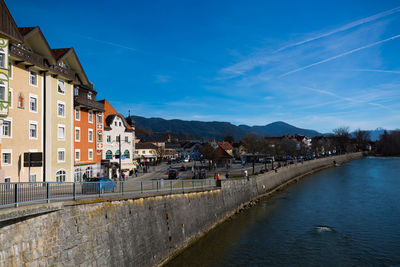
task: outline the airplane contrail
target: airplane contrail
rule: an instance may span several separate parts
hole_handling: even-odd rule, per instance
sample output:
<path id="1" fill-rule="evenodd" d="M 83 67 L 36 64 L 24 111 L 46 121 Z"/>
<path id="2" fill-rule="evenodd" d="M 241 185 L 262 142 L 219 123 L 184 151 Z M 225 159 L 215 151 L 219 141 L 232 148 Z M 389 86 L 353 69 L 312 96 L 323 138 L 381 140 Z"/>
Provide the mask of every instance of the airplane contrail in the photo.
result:
<path id="1" fill-rule="evenodd" d="M 354 53 L 361 50 L 375 46 L 382 43 L 388 42 L 388 41 L 396 39 L 400 37 L 400 35 L 396 35 L 389 38 L 382 40 L 363 46 L 346 52 L 320 61 L 316 62 L 306 66 L 302 67 L 296 69 L 285 73 L 280 75 L 279 78 L 282 77 L 286 76 L 293 73 L 306 69 L 310 68 L 317 65 L 328 62 L 347 55 Z"/>
<path id="2" fill-rule="evenodd" d="M 298 42 L 284 46 L 274 52 L 278 52 L 286 49 L 292 47 L 298 46 L 321 38 L 326 37 L 339 32 L 347 30 L 366 23 L 385 17 L 395 13 L 400 12 L 400 7 L 396 7 L 396 8 L 391 9 L 371 16 L 361 19 L 354 21 L 343 26 L 326 33 Z"/>

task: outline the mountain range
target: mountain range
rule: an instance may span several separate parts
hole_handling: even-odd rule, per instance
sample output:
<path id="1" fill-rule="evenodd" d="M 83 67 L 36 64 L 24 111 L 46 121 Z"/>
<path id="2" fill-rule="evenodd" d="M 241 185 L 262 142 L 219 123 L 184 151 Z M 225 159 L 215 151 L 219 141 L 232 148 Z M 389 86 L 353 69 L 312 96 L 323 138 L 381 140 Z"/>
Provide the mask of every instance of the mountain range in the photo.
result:
<path id="1" fill-rule="evenodd" d="M 146 129 L 150 129 L 154 132 L 185 134 L 199 137 L 223 139 L 227 135 L 233 136 L 235 139 L 239 139 L 248 133 L 252 133 L 267 137 L 282 136 L 287 134 L 292 135 L 296 134 L 308 136 L 308 137 L 321 136 L 322 134 L 314 130 L 298 128 L 284 122 L 280 121 L 275 122 L 262 126 L 235 125 L 228 122 L 219 122 L 215 121 L 211 122 L 195 121 L 188 121 L 175 119 L 169 120 L 158 118 L 147 118 L 139 116 L 130 116 L 136 125 Z"/>

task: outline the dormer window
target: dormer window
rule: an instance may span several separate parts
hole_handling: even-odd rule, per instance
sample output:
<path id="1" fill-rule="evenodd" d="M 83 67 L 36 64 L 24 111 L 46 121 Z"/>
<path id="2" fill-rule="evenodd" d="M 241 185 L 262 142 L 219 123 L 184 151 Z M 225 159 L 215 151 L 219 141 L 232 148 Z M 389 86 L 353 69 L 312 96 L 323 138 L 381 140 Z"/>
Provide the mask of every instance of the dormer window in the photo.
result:
<path id="1" fill-rule="evenodd" d="M 77 87 L 74 87 L 74 96 L 78 96 L 79 95 L 79 91 Z"/>
<path id="2" fill-rule="evenodd" d="M 92 94 L 90 91 L 87 95 L 88 100 L 92 100 Z"/>
<path id="3" fill-rule="evenodd" d="M 0 67 L 2 68 L 6 68 L 6 56 L 5 52 L 1 47 L 0 50 Z"/>
<path id="4" fill-rule="evenodd" d="M 65 82 L 63 80 L 59 79 L 58 82 L 58 86 L 57 84 L 58 89 L 58 93 L 65 94 Z"/>
<path id="5" fill-rule="evenodd" d="M 68 69 L 68 67 L 64 62 L 60 62 L 58 65 L 64 68 Z"/>

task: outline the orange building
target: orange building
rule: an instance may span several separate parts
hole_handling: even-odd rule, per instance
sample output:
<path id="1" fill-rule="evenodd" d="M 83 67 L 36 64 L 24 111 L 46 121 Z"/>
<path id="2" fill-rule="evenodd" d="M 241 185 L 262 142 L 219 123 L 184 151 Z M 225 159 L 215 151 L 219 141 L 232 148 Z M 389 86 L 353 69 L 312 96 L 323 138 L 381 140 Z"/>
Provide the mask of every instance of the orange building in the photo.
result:
<path id="1" fill-rule="evenodd" d="M 104 104 L 95 100 L 97 93 L 93 88 L 93 86 L 86 86 L 78 85 L 74 87 L 74 127 L 73 131 L 74 135 L 74 181 L 79 182 L 86 178 L 96 177 L 104 175 L 101 166 L 103 143 L 104 115 Z"/>

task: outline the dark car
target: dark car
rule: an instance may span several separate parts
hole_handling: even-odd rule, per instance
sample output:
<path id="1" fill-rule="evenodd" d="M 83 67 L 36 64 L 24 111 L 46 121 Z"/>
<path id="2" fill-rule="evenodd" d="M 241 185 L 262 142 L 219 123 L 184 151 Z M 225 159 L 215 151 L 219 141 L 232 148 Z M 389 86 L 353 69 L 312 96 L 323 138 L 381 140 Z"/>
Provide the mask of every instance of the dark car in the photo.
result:
<path id="1" fill-rule="evenodd" d="M 183 164 L 180 168 L 180 171 L 186 171 L 186 168 Z"/>
<path id="2" fill-rule="evenodd" d="M 98 178 L 89 178 L 86 183 L 85 181 L 82 185 L 82 192 L 83 194 L 92 193 L 100 193 L 102 194 L 106 192 L 114 192 L 117 184 L 107 177 L 100 177 Z"/>
<path id="3" fill-rule="evenodd" d="M 178 176 L 178 171 L 176 170 L 169 170 L 168 173 L 168 179 L 177 179 L 179 175 Z"/>

